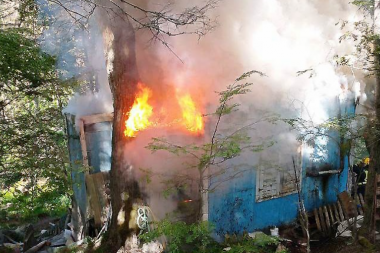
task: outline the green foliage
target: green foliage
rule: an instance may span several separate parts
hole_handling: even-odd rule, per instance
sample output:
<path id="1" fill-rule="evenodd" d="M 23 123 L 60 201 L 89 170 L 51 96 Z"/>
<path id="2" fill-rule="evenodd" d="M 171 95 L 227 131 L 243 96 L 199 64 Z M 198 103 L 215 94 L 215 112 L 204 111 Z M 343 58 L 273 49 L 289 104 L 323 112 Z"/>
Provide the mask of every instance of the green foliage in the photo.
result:
<path id="1" fill-rule="evenodd" d="M 348 55 L 335 55 L 334 58 L 337 64 L 343 66 L 347 66 L 353 69 L 361 69 L 367 72 L 368 76 L 375 74 L 378 70 L 377 64 L 374 64 L 374 57 L 380 56 L 379 47 L 373 47 L 374 44 L 378 44 L 379 34 L 376 34 L 376 28 L 374 12 L 377 7 L 375 5 L 376 1 L 368 0 L 353 0 L 351 3 L 359 7 L 364 15 L 363 19 L 351 23 L 345 20 L 342 20 L 336 23 L 342 29 L 343 33 L 339 39 L 340 43 L 344 41 L 349 41 L 355 45 L 355 52 L 352 52 Z"/>
<path id="2" fill-rule="evenodd" d="M 233 253 L 266 253 L 275 252 L 280 240 L 276 237 L 269 236 L 263 233 L 257 233 L 254 239 L 250 238 L 247 233 L 240 236 L 227 236 L 225 242 L 221 244 L 217 243 L 211 236 L 212 228 L 209 223 L 203 222 L 192 224 L 187 224 L 183 222 L 172 222 L 166 219 L 156 224 L 156 229 L 140 236 L 140 239 L 145 242 L 149 242 L 155 240 L 163 240 L 164 237 L 167 242 L 167 252 L 176 253 L 199 253 L 203 252 L 212 253 L 217 253 L 224 252 L 223 248 L 230 248 L 228 252 Z"/>
<path id="3" fill-rule="evenodd" d="M 263 233 L 257 233 L 254 239 L 251 238 L 246 234 L 240 237 L 236 236 L 234 237 L 230 237 L 226 238 L 225 247 L 230 247 L 231 249 L 227 252 L 234 253 L 266 253 L 275 252 L 276 248 L 279 243 L 278 237 L 269 236 Z"/>
<path id="4" fill-rule="evenodd" d="M 0 44 L 2 45 L 0 48 L 0 82 L 6 82 L 12 80 L 17 82 L 17 88 L 18 92 L 22 92 L 27 95 L 39 95 L 44 94 L 37 89 L 37 88 L 49 82 L 53 78 L 55 78 L 55 58 L 41 52 L 39 46 L 33 39 L 29 38 L 31 35 L 27 29 L 7 29 L 9 30 L 0 31 Z M 9 89 L 9 88 L 5 83 L 1 86 Z"/>
<path id="5" fill-rule="evenodd" d="M 210 224 L 206 222 L 195 223 L 190 225 L 183 222 L 171 222 L 165 219 L 161 221 L 156 224 L 156 229 L 150 232 L 144 234 L 139 237 L 144 241 L 147 242 L 158 239 L 163 236 L 165 236 L 167 243 L 167 248 L 168 252 L 175 253 L 183 253 L 188 252 L 195 253 L 208 252 L 206 253 L 218 252 L 222 252 L 222 248 L 212 239 L 211 235 L 211 231 Z"/>
<path id="6" fill-rule="evenodd" d="M 44 214 L 59 215 L 65 211 L 69 203 L 70 189 L 69 164 L 64 119 L 62 115 L 62 109 L 72 91 L 72 86 L 69 82 L 63 83 L 59 82 L 54 57 L 41 52 L 35 36 L 32 30 L 24 27 L 0 30 L 0 120 L 0 211 L 1 215 L 0 220 L 13 218 L 22 219 L 31 219 Z"/>
<path id="7" fill-rule="evenodd" d="M 359 9 L 364 9 L 366 12 L 373 13 L 374 9 L 374 2 L 376 1 L 370 0 L 355 0 L 351 2 L 353 4 L 359 7 Z"/>

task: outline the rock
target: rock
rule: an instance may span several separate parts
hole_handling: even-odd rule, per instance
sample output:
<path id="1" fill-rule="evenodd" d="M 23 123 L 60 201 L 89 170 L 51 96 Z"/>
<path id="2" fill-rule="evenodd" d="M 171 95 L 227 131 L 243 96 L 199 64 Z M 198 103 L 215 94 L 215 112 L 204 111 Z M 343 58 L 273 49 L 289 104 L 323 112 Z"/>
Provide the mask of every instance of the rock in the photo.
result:
<path id="1" fill-rule="evenodd" d="M 49 231 L 47 230 L 41 230 L 39 237 L 40 240 L 42 240 L 42 238 L 45 238 L 49 236 Z"/>
<path id="2" fill-rule="evenodd" d="M 67 240 L 66 239 L 64 235 L 64 232 L 62 232 L 62 233 L 51 238 L 48 240 L 51 242 L 52 246 L 65 245 Z"/>
<path id="3" fill-rule="evenodd" d="M 142 252 L 145 253 L 158 253 L 163 252 L 163 248 L 162 244 L 157 241 L 151 241 L 153 242 L 145 243 L 143 244 L 142 248 Z"/>
<path id="4" fill-rule="evenodd" d="M 64 237 L 66 240 L 66 246 L 68 246 L 74 243 L 74 241 L 72 235 L 72 231 L 67 229 L 65 229 L 64 232 Z"/>
<path id="5" fill-rule="evenodd" d="M 260 231 L 256 231 L 258 232 L 248 233 L 248 236 L 252 238 L 253 239 L 255 239 L 257 235 L 265 234 L 264 233 Z"/>
<path id="6" fill-rule="evenodd" d="M 287 249 L 284 245 L 280 244 L 279 244 L 276 249 L 275 253 L 280 253 L 287 252 Z"/>
<path id="7" fill-rule="evenodd" d="M 136 234 L 131 237 L 127 238 L 126 243 L 125 241 L 125 246 L 121 248 L 116 252 L 119 253 L 162 253 L 163 251 L 163 245 L 158 242 L 152 242 L 144 244 L 140 247 Z"/>

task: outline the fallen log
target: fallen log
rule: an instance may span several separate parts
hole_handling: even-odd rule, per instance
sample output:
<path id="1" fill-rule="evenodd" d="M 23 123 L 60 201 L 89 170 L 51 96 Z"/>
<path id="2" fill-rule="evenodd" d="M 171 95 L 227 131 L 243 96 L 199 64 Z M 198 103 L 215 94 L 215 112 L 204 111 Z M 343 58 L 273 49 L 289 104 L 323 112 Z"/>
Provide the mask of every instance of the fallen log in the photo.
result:
<path id="1" fill-rule="evenodd" d="M 34 246 L 23 253 L 34 253 L 38 252 L 41 248 L 45 246 L 45 245 L 50 246 L 50 242 L 46 240 L 44 241 L 43 241 Z"/>

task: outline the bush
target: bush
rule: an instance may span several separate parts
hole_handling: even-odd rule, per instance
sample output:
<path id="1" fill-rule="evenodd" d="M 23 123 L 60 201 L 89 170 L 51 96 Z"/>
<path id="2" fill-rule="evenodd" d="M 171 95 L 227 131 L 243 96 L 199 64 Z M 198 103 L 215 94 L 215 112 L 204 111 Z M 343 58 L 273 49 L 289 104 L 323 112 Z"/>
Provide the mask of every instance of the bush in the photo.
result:
<path id="1" fill-rule="evenodd" d="M 148 242 L 159 238 L 163 236 L 167 239 L 167 248 L 168 252 L 177 253 L 200 253 L 205 252 L 209 253 L 216 252 L 221 252 L 222 248 L 211 236 L 212 230 L 210 224 L 206 222 L 202 222 L 191 224 L 187 224 L 184 222 L 179 221 L 177 222 L 172 222 L 166 219 L 157 223 L 156 224 L 156 229 L 150 232 L 144 234 L 139 237 L 144 241 Z"/>
<path id="2" fill-rule="evenodd" d="M 239 237 L 238 236 L 228 237 L 225 242 L 225 247 L 230 247 L 229 253 L 266 253 L 275 252 L 279 242 L 278 238 L 276 237 L 269 236 L 263 233 L 257 233 L 254 239 L 248 236 L 248 234 L 244 234 L 243 236 Z"/>
<path id="3" fill-rule="evenodd" d="M 172 222 L 166 219 L 157 223 L 155 230 L 141 235 L 140 238 L 143 242 L 147 242 L 165 237 L 167 244 L 167 252 L 176 253 L 220 253 L 224 252 L 233 253 L 274 253 L 279 243 L 279 239 L 276 237 L 269 236 L 263 233 L 257 233 L 254 239 L 250 238 L 246 233 L 241 236 L 234 235 L 232 236 L 227 236 L 225 242 L 222 244 L 217 243 L 211 236 L 212 230 L 212 226 L 206 222 L 202 222 L 191 224 L 187 224 L 184 222 Z M 229 248 L 229 251 L 223 251 L 224 248 Z"/>

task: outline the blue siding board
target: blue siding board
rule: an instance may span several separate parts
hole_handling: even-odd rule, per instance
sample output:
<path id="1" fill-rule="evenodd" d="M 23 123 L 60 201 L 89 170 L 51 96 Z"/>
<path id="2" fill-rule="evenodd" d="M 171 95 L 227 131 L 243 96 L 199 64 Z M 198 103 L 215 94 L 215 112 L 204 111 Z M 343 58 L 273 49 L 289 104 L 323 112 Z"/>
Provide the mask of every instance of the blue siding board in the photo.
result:
<path id="1" fill-rule="evenodd" d="M 87 131 L 87 126 L 86 129 L 86 140 L 88 156 L 89 160 L 89 164 L 92 168 L 91 173 L 106 172 L 110 170 L 111 166 L 112 135 L 112 131 L 111 122 L 101 122 L 91 125 L 91 130 Z"/>
<path id="2" fill-rule="evenodd" d="M 67 126 L 69 151 L 70 161 L 72 170 L 71 175 L 73 181 L 72 183 L 74 196 L 79 207 L 82 213 L 82 215 L 86 213 L 86 206 L 87 200 L 86 193 L 85 178 L 83 170 L 82 171 L 83 165 L 83 160 L 81 148 L 80 139 L 78 134 L 75 128 L 75 121 L 74 117 L 70 115 L 66 115 L 67 121 Z"/>
<path id="3" fill-rule="evenodd" d="M 292 194 L 260 202 L 256 202 L 256 170 L 254 169 L 242 176 L 227 183 L 223 190 L 210 192 L 209 197 L 209 220 L 214 224 L 217 237 L 223 238 L 224 234 L 241 233 L 245 231 L 250 232 L 272 226 L 277 226 L 291 223 L 296 220 L 298 213 L 298 198 L 297 194 Z M 333 203 L 337 201 L 337 194 L 346 190 L 348 175 L 348 158 L 345 156 L 344 165 L 344 169 L 342 173 L 338 175 L 331 175 L 324 177 L 306 177 L 306 169 L 314 165 L 317 167 L 324 163 L 329 163 L 337 170 L 340 165 L 340 159 L 339 144 L 329 139 L 323 148 L 326 152 L 324 160 L 317 163 L 313 162 L 306 156 L 302 156 L 302 196 L 305 202 L 306 209 L 310 211 L 315 208 L 323 205 Z M 351 103 L 340 103 L 342 115 L 347 115 L 354 114 L 354 105 Z M 336 115 L 337 111 L 330 111 L 329 115 Z"/>

